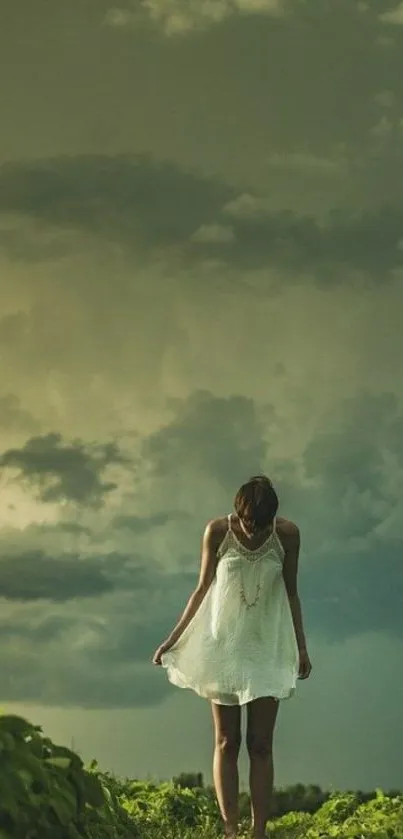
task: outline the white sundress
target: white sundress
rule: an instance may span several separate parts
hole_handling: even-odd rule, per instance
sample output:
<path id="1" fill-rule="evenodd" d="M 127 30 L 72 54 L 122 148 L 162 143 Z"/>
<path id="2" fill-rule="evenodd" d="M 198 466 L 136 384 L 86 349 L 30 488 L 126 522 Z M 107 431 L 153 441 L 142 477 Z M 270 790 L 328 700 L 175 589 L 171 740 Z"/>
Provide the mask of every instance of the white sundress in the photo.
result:
<path id="1" fill-rule="evenodd" d="M 291 698 L 295 691 L 299 667 L 299 654 L 289 601 L 282 573 L 284 550 L 277 533 L 275 518 L 271 534 L 261 547 L 252 551 L 240 543 L 231 526 L 231 516 L 228 516 L 228 529 L 218 550 L 216 574 L 199 608 L 175 644 L 161 658 L 162 667 L 166 668 L 169 680 L 178 687 L 191 689 L 204 698 L 222 705 L 242 705 L 260 697 L 269 696 L 279 699 Z M 248 605 L 242 597 L 242 587 Z"/>

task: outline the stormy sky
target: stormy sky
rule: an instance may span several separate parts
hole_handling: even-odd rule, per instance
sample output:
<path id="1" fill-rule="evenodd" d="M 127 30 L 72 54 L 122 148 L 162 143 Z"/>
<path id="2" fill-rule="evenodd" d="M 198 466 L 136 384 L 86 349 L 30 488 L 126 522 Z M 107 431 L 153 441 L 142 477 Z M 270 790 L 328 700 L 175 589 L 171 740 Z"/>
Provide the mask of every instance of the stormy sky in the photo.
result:
<path id="1" fill-rule="evenodd" d="M 120 0 L 70 0 L 68 4 L 41 0 L 1 0 L 0 65 L 3 83 L 0 93 L 0 639 L 1 705 L 42 724 L 49 735 L 123 775 L 165 778 L 181 771 L 201 771 L 211 779 L 212 730 L 208 703 L 169 684 L 163 671 L 149 664 L 156 645 L 171 631 L 197 579 L 202 531 L 208 518 L 229 513 L 238 484 L 259 470 L 270 474 L 280 494 L 281 513 L 297 522 L 301 531 L 300 591 L 314 673 L 289 703 L 282 703 L 276 736 L 277 786 L 301 781 L 339 788 L 401 787 L 403 671 L 403 390 L 402 385 L 403 215 L 403 4 L 386 0 Z"/>

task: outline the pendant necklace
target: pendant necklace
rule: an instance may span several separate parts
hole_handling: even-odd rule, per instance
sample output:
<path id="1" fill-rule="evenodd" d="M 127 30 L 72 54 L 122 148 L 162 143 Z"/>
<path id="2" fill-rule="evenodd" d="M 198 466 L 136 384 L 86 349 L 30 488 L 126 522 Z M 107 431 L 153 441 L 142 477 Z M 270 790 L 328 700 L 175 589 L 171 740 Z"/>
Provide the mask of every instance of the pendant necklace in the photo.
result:
<path id="1" fill-rule="evenodd" d="M 258 602 L 260 598 L 261 584 L 260 580 L 261 576 L 261 562 L 260 567 L 259 580 L 257 585 L 255 597 L 253 601 L 249 602 L 246 597 L 244 582 L 243 578 L 242 563 L 240 568 L 241 572 L 241 587 L 240 592 L 241 600 L 248 610 L 249 609 L 255 606 Z"/>
<path id="2" fill-rule="evenodd" d="M 240 570 L 241 584 L 240 593 L 241 599 L 246 608 L 249 609 L 257 605 L 260 598 L 261 588 L 261 572 L 262 565 L 260 561 L 259 576 L 255 596 L 251 603 L 248 599 L 247 601 L 243 576 L 242 561 L 241 562 Z M 266 546 L 271 534 L 263 543 L 260 549 L 256 550 L 257 555 L 256 559 L 248 559 L 247 556 L 248 549 L 240 543 L 240 546 L 245 548 L 246 553 L 244 555 L 248 562 L 252 563 L 261 560 L 262 556 L 259 556 L 259 551 Z M 241 528 L 244 532 L 241 521 L 240 523 Z M 252 550 L 251 553 L 255 553 Z"/>

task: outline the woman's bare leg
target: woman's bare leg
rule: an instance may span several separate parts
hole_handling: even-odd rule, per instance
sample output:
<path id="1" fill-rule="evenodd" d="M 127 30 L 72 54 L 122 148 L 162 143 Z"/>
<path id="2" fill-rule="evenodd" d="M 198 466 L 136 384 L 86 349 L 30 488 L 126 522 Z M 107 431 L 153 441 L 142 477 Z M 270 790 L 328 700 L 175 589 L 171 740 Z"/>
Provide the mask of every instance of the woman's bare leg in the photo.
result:
<path id="1" fill-rule="evenodd" d="M 250 761 L 250 786 L 253 835 L 254 839 L 265 839 L 265 828 L 270 812 L 270 805 L 273 787 L 273 734 L 278 711 L 279 701 L 270 697 L 262 697 L 247 704 L 247 745 Z"/>
<path id="2" fill-rule="evenodd" d="M 229 706 L 212 703 L 212 709 L 215 731 L 215 744 L 213 766 L 213 776 L 218 802 L 224 823 L 226 837 L 235 837 L 237 833 L 238 822 L 239 792 L 238 759 L 241 742 L 241 711 L 240 706 Z"/>

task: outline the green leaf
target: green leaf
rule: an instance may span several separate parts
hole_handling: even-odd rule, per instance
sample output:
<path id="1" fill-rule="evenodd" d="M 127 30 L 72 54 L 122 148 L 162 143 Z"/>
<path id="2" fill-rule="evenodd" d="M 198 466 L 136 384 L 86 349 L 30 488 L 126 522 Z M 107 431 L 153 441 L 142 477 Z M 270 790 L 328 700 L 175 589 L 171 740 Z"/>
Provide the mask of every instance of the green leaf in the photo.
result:
<path id="1" fill-rule="evenodd" d="M 0 715 L 0 732 L 7 732 L 18 738 L 22 738 L 27 735 L 30 734 L 34 731 L 33 726 L 25 719 L 16 715 Z"/>
<path id="2" fill-rule="evenodd" d="M 40 736 L 36 735 L 29 739 L 29 747 L 31 754 L 40 759 L 43 757 L 43 753 L 44 749 L 43 740 Z"/>
<path id="3" fill-rule="evenodd" d="M 86 800 L 90 806 L 97 808 L 103 807 L 105 803 L 105 798 L 101 783 L 94 775 L 87 773 L 85 776 L 85 784 L 84 788 Z"/>
<path id="4" fill-rule="evenodd" d="M 45 759 L 44 763 L 63 769 L 68 769 L 71 764 L 70 758 L 62 757 L 51 757 Z"/>
<path id="5" fill-rule="evenodd" d="M 67 789 L 60 790 L 56 791 L 53 791 L 49 802 L 49 806 L 55 813 L 61 825 L 68 825 L 73 819 L 76 814 L 77 804 L 75 795 Z"/>

